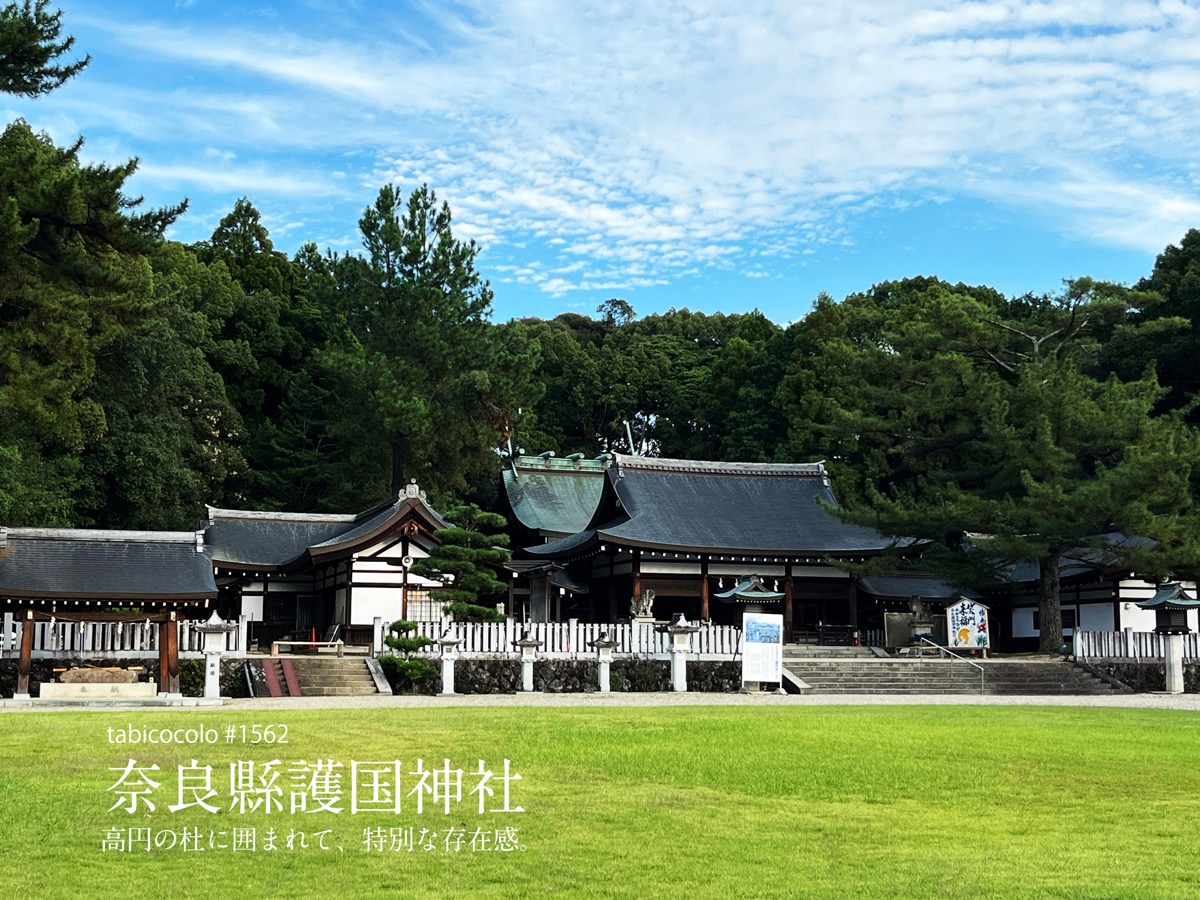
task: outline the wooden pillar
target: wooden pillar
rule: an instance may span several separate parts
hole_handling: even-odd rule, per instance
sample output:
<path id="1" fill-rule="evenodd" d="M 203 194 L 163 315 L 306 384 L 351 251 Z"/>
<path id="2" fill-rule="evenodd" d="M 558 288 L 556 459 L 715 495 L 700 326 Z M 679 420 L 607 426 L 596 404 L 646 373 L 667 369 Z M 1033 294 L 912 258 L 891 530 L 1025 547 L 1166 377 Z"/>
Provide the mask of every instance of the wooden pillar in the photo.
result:
<path id="1" fill-rule="evenodd" d="M 407 620 L 408 581 L 409 569 L 409 565 L 404 565 L 402 569 L 402 586 L 400 619 Z M 410 556 L 409 542 L 407 537 L 403 537 L 401 546 L 403 559 L 407 560 Z M 512 596 L 511 581 L 509 594 L 511 603 Z M 511 605 L 508 613 L 511 615 Z"/>
<path id="2" fill-rule="evenodd" d="M 701 571 L 700 616 L 701 620 L 707 621 L 710 617 L 709 610 L 709 584 L 708 571 L 709 563 L 707 557 L 701 557 Z"/>
<path id="3" fill-rule="evenodd" d="M 159 665 L 158 688 L 159 693 L 169 693 L 168 633 L 173 623 L 169 621 L 159 621 L 158 626 L 158 651 Z"/>
<path id="4" fill-rule="evenodd" d="M 167 693 L 180 694 L 179 667 L 178 626 L 177 612 L 171 612 L 166 623 L 167 633 L 167 670 L 168 674 L 167 687 Z"/>
<path id="5" fill-rule="evenodd" d="M 640 563 L 641 555 L 640 551 L 635 549 L 632 553 L 631 570 L 632 574 L 633 594 L 631 603 L 640 599 L 642 592 L 642 584 L 640 568 Z"/>
<path id="6" fill-rule="evenodd" d="M 18 676 L 16 690 L 16 694 L 29 696 L 29 687 L 31 668 L 33 642 L 34 638 L 34 622 L 33 613 L 30 609 L 24 614 L 18 666 Z"/>
<path id="7" fill-rule="evenodd" d="M 794 612 L 793 607 L 793 587 L 792 566 L 790 562 L 785 565 L 783 612 L 783 623 L 785 642 L 793 643 Z"/>
<path id="8" fill-rule="evenodd" d="M 615 624 L 620 617 L 614 584 L 615 576 L 615 561 L 616 551 L 611 549 L 608 553 L 608 575 L 607 588 L 609 604 L 609 622 Z"/>

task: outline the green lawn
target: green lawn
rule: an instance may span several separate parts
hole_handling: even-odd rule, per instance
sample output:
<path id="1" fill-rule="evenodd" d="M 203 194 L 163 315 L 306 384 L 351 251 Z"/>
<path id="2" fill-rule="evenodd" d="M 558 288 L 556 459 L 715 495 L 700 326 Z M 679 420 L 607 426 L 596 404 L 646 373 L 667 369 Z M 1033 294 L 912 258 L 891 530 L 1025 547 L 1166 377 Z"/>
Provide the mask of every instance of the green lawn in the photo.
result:
<path id="1" fill-rule="evenodd" d="M 731 897 L 735 896 L 1172 897 L 1200 895 L 1196 850 L 1200 816 L 1200 718 L 1187 712 L 1012 707 L 695 707 L 598 709 L 543 708 L 347 710 L 272 713 L 219 710 L 10 714 L 0 716 L 0 886 L 9 897 L 116 897 L 528 896 Z M 284 810 L 230 811 L 230 762 L 254 762 L 257 775 L 275 757 L 282 765 L 331 759 L 343 763 L 342 812 L 291 813 L 287 772 L 280 780 Z M 402 760 L 402 810 L 349 812 L 351 763 L 387 762 Z M 465 770 L 461 803 L 415 812 L 416 759 Z M 201 726 L 218 729 L 216 746 L 110 745 L 108 728 Z M 473 771 L 481 758 L 498 777 L 507 758 L 522 780 L 512 782 L 511 802 L 526 811 L 479 814 Z M 178 810 L 179 766 L 212 765 L 215 814 L 193 807 Z M 131 758 L 140 766 L 159 765 L 152 813 L 141 799 L 109 791 Z M 119 838 L 200 835 L 202 849 L 101 849 L 110 828 Z M 240 725 L 286 723 L 286 746 L 241 744 Z M 438 833 L 432 851 L 402 847 L 408 828 Z M 512 827 L 521 850 L 495 850 L 495 831 Z M 283 845 L 292 830 L 307 834 L 308 849 Z M 255 850 L 231 848 L 234 828 Z M 229 725 L 238 725 L 238 743 L 223 742 Z M 364 844 L 367 829 L 388 846 Z M 273 828 L 277 850 L 264 849 Z"/>

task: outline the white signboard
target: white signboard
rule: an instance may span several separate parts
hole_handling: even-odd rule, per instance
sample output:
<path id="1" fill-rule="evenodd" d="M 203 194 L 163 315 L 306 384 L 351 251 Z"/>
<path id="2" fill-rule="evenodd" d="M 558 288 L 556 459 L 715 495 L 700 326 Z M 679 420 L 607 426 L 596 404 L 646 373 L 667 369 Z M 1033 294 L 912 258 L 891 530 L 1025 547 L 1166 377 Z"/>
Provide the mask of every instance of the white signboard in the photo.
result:
<path id="1" fill-rule="evenodd" d="M 777 614 L 743 613 L 743 682 L 781 682 L 782 658 L 783 616 Z"/>
<path id="2" fill-rule="evenodd" d="M 987 606 L 967 599 L 963 599 L 946 608 L 948 648 L 986 649 L 990 647 L 990 637 L 988 625 Z"/>

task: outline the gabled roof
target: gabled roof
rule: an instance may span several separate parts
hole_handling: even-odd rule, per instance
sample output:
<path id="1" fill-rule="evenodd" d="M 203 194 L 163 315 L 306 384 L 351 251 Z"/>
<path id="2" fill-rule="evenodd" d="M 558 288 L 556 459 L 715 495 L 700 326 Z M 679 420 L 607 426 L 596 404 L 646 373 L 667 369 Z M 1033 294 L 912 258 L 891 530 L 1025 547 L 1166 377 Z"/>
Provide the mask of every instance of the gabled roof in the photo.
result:
<path id="1" fill-rule="evenodd" d="M 754 575 L 749 578 L 740 582 L 727 591 L 716 593 L 715 597 L 727 602 L 733 602 L 737 601 L 749 603 L 760 602 L 774 602 L 784 599 L 785 593 L 769 590 L 763 585 L 761 577 Z"/>
<path id="2" fill-rule="evenodd" d="M 159 601 L 199 601 L 217 597 L 212 567 L 197 532 L 151 532 L 62 529 L 5 529 L 0 544 L 0 597 L 15 599 L 69 599 Z"/>
<path id="3" fill-rule="evenodd" d="M 1122 568 L 1120 551 L 1129 548 L 1151 548 L 1156 544 L 1152 539 L 1115 532 L 1098 536 L 1092 539 L 1098 546 L 1083 545 L 1065 551 L 1058 557 L 1060 578 L 1064 581 L 1085 578 L 1094 578 L 1104 572 Z M 1023 560 L 1009 565 L 1000 575 L 1004 584 L 1036 584 L 1040 578 L 1038 562 Z"/>
<path id="4" fill-rule="evenodd" d="M 397 499 L 356 515 L 333 515 L 227 510 L 208 507 L 209 517 L 205 535 L 213 563 L 222 567 L 256 569 L 295 568 L 324 557 L 349 554 L 369 546 L 393 531 L 406 519 L 415 518 L 429 531 L 445 528 L 449 524 L 426 503 L 424 495 L 413 483 Z"/>
<path id="5" fill-rule="evenodd" d="M 503 482 L 509 503 L 515 517 L 524 526 L 545 536 L 573 534 L 585 528 L 591 522 L 603 495 L 609 461 L 608 457 L 586 460 L 576 454 L 563 460 L 548 456 L 518 456 L 503 472 Z"/>
<path id="6" fill-rule="evenodd" d="M 591 544 L 606 541 L 625 546 L 709 553 L 739 553 L 790 556 L 850 556 L 880 552 L 893 542 L 872 529 L 844 523 L 821 504 L 836 505 L 828 476 L 822 463 L 794 464 L 725 463 L 635 457 L 617 454 L 608 474 L 610 492 L 596 518 L 606 513 L 614 517 L 600 525 L 593 522 L 590 539 L 584 533 L 527 550 L 532 556 L 561 558 L 581 551 Z"/>
<path id="7" fill-rule="evenodd" d="M 920 573 L 915 572 L 890 575 L 863 575 L 858 580 L 859 590 L 879 598 L 906 601 L 917 597 L 935 600 L 949 600 L 961 597 L 976 598 L 980 595 L 970 590 L 959 587 L 943 577 L 932 573 Z"/>

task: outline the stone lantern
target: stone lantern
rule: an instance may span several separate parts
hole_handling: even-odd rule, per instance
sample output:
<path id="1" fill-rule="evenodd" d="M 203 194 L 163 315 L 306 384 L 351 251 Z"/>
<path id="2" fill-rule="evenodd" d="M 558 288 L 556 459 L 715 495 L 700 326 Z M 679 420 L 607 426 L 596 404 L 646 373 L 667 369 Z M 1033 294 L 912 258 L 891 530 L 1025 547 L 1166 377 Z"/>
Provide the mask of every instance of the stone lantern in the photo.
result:
<path id="1" fill-rule="evenodd" d="M 522 668 L 522 692 L 532 692 L 534 688 L 533 669 L 537 654 L 537 650 L 542 645 L 538 639 L 530 637 L 528 629 L 526 629 L 519 640 L 513 641 L 513 645 L 520 648 Z"/>
<path id="2" fill-rule="evenodd" d="M 203 650 L 205 661 L 205 676 L 204 697 L 210 699 L 220 699 L 220 665 L 225 643 L 225 636 L 236 628 L 236 623 L 225 623 L 215 610 L 207 621 L 194 628 L 203 635 Z"/>
<path id="3" fill-rule="evenodd" d="M 676 613 L 673 617 L 671 623 L 666 626 L 665 631 L 671 636 L 671 643 L 669 648 L 670 658 L 671 690 L 675 692 L 687 692 L 686 669 L 686 663 L 687 657 L 690 652 L 690 637 L 701 629 L 698 625 L 691 625 L 682 613 Z"/>
<path id="4" fill-rule="evenodd" d="M 1179 583 L 1167 583 L 1159 586 L 1153 598 L 1136 603 L 1140 609 L 1153 609 L 1156 614 L 1156 633 L 1164 636 L 1166 643 L 1166 693 L 1182 693 L 1184 689 L 1183 662 L 1183 636 L 1191 631 L 1187 623 L 1187 611 L 1200 609 L 1200 600 L 1188 596 Z"/>
<path id="5" fill-rule="evenodd" d="M 452 696 L 456 695 L 455 686 L 455 677 L 454 664 L 458 657 L 458 646 L 462 641 L 453 634 L 452 629 L 448 629 L 436 642 L 440 649 L 442 684 L 442 690 L 440 696 Z"/>
<path id="6" fill-rule="evenodd" d="M 590 646 L 596 648 L 598 655 L 598 679 L 600 692 L 606 693 L 611 691 L 610 682 L 610 667 L 613 657 L 613 651 L 618 642 L 608 636 L 607 630 L 594 640 L 590 642 Z"/>

